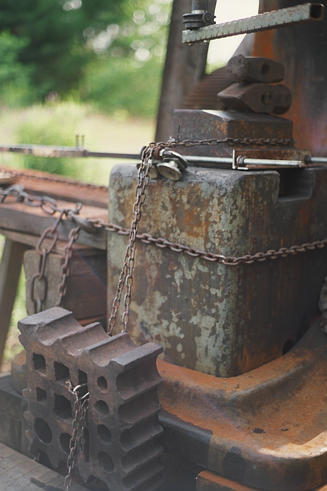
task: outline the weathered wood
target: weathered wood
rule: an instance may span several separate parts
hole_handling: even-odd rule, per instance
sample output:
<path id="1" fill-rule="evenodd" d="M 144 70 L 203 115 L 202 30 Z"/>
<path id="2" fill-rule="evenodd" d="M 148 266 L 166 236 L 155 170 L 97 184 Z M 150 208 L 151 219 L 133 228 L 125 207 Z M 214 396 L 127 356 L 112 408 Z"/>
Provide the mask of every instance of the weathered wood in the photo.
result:
<path id="1" fill-rule="evenodd" d="M 89 249 L 84 255 L 84 249 L 74 250 L 71 262 L 70 269 L 70 273 L 67 279 L 67 293 L 63 300 L 63 307 L 73 312 L 76 319 L 88 319 L 96 317 L 105 317 L 106 309 L 106 253 L 97 250 L 93 250 L 93 254 Z M 62 279 L 62 274 L 61 269 L 65 258 L 61 255 L 51 253 L 48 257 L 45 273 L 48 285 L 46 301 L 44 303 L 43 310 L 56 306 L 58 301 L 59 295 L 58 287 Z M 26 280 L 26 305 L 28 314 L 34 314 L 34 305 L 31 298 L 31 289 L 32 277 L 38 272 L 39 258 L 39 254 L 32 250 L 26 252 L 24 259 L 24 264 Z"/>
<path id="2" fill-rule="evenodd" d="M 6 229 L 0 227 L 0 234 L 13 241 L 28 245 L 34 249 L 38 242 L 39 242 L 40 236 Z M 94 254 L 94 249 L 84 245 L 76 243 L 74 245 L 74 249 L 83 250 L 83 255 L 90 254 Z M 63 254 L 64 250 L 67 245 L 67 241 L 58 240 L 53 251 L 53 252 Z M 51 240 L 46 238 L 43 243 L 45 248 L 47 248 L 50 246 Z M 0 210 L 1 213 L 1 207 Z"/>
<path id="3" fill-rule="evenodd" d="M 64 478 L 52 470 L 47 468 L 33 460 L 0 443 L 0 489 L 3 491 L 39 491 L 42 489 L 63 490 L 64 482 Z M 87 491 L 84 487 L 74 483 L 72 487 L 72 491 Z"/>
<path id="4" fill-rule="evenodd" d="M 186 97 L 194 85 L 201 80 L 204 74 L 206 65 L 208 46 L 207 44 L 201 44 L 190 47 L 182 44 L 182 29 L 183 31 L 182 17 L 184 13 L 191 11 L 191 0 L 174 0 L 173 4 L 166 59 L 162 83 L 161 95 L 157 122 L 156 141 L 160 141 L 165 140 L 172 135 L 172 121 L 174 109 L 181 108 Z M 209 0 L 210 10 L 214 12 L 216 4 L 216 0 Z"/>
<path id="5" fill-rule="evenodd" d="M 0 204 L 0 227 L 9 230 L 40 236 L 45 229 L 55 223 L 55 218 L 46 214 L 39 208 L 29 207 L 21 203 L 10 201 Z M 106 233 L 102 231 L 98 231 L 94 233 L 88 233 L 81 231 L 78 241 L 81 244 L 100 249 L 106 250 Z M 107 220 L 107 213 L 104 209 L 90 206 L 84 206 L 80 214 L 81 217 L 96 218 Z M 71 220 L 64 220 L 59 227 L 59 237 L 62 241 L 67 240 L 70 230 L 76 226 Z M 73 208 L 73 203 L 65 201 L 58 201 L 59 207 Z"/>
<path id="6" fill-rule="evenodd" d="M 3 167 L 0 167 L 0 171 L 7 171 L 16 173 L 15 183 L 19 185 L 24 186 L 25 190 L 35 192 L 35 194 L 50 196 L 53 198 L 74 202 L 81 201 L 86 205 L 98 207 L 105 209 L 107 208 L 107 186 L 99 186 L 81 182 L 73 179 L 44 172 L 26 169 L 19 169 L 15 170 Z M 109 170 L 108 172 L 108 181 L 109 179 Z"/>
<path id="7" fill-rule="evenodd" d="M 1 262 L 0 269 L 0 310 L 1 314 L 0 319 L 0 368 L 2 362 L 5 345 L 10 325 L 10 322 L 18 285 L 24 253 L 27 249 L 26 245 L 6 239 Z"/>

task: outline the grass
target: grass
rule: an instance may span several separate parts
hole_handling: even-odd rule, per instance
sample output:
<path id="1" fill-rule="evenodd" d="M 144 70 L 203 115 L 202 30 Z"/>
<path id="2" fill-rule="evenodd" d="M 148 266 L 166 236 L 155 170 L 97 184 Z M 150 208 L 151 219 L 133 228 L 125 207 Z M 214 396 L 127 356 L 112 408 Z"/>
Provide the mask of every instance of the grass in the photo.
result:
<path id="1" fill-rule="evenodd" d="M 44 143 L 44 139 L 52 144 L 62 145 L 63 140 L 69 145 L 75 145 L 75 134 L 85 135 L 85 145 L 90 150 L 132 153 L 138 153 L 144 144 L 153 140 L 154 124 L 152 120 L 113 118 L 97 112 L 86 106 L 80 106 L 73 103 L 40 106 L 35 106 L 21 110 L 9 110 L 3 107 L 0 113 L 0 144 L 27 143 L 25 144 Z M 104 185 L 108 184 L 110 171 L 117 160 L 89 158 L 91 159 L 65 159 L 64 166 L 65 174 L 92 183 Z M 2 371 L 8 371 L 13 358 L 21 350 L 18 338 L 17 321 L 26 316 L 25 301 L 25 279 L 22 271 L 17 296 L 12 317 L 10 330 L 6 347 Z M 23 156 L 2 153 L 0 157 L 0 166 L 13 167 L 17 168 L 26 166 L 26 162 Z M 50 173 L 53 166 L 51 158 L 46 160 L 46 170 Z M 42 141 L 27 139 L 28 134 L 35 138 Z M 3 245 L 3 240 L 0 240 L 0 255 Z M 54 135 L 58 136 L 59 142 L 53 139 Z M 25 140 L 23 135 L 27 135 Z"/>
<path id="2" fill-rule="evenodd" d="M 43 106 L 35 106 L 22 110 L 9 110 L 4 107 L 0 113 L 0 144 L 6 144 L 23 143 L 30 144 L 34 143 L 39 144 L 75 145 L 75 135 L 85 135 L 85 147 L 90 150 L 119 152 L 124 153 L 138 153 L 142 147 L 153 139 L 154 129 L 154 124 L 153 120 L 118 118 L 112 118 L 98 112 L 87 106 L 83 106 L 72 103 L 62 103 Z M 66 167 L 65 175 L 75 177 L 81 180 L 98 184 L 107 184 L 111 168 L 119 161 L 115 160 L 87 158 L 89 159 L 65 159 Z M 19 167 L 24 166 L 25 157 L 15 154 L 0 154 L 0 166 Z M 51 159 L 47 159 L 46 170 L 50 172 L 53 164 Z"/>

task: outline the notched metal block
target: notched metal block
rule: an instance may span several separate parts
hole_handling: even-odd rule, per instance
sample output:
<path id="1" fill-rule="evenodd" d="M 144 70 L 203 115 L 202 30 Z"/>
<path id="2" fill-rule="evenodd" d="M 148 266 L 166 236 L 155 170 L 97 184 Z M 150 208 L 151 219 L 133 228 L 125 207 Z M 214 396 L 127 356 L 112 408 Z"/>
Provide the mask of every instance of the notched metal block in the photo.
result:
<path id="1" fill-rule="evenodd" d="M 157 388 L 161 380 L 156 367 L 156 359 L 162 350 L 160 346 L 150 343 L 137 347 L 126 333 L 109 337 L 98 322 L 82 327 L 67 310 L 56 307 L 29 317 L 19 323 L 20 339 L 27 353 L 28 387 L 23 393 L 28 405 L 25 417 L 30 451 L 44 463 L 50 463 L 52 467 L 65 472 L 66 463 L 72 431 L 73 413 L 73 397 L 68 385 L 85 384 L 84 391 L 89 393 L 87 421 L 84 437 L 86 443 L 84 453 L 79 455 L 75 474 L 91 489 L 102 489 L 106 491 L 153 490 L 160 484 L 163 467 L 161 461 L 163 449 L 160 443 L 162 428 L 158 421 L 159 404 Z"/>
<path id="2" fill-rule="evenodd" d="M 239 82 L 258 82 L 269 83 L 280 82 L 284 79 L 285 69 L 283 64 L 267 58 L 238 55 L 231 58 L 228 63 L 227 69 L 232 76 Z"/>
<path id="3" fill-rule="evenodd" d="M 231 109 L 241 111 L 252 111 L 256 113 L 265 113 L 269 114 L 273 113 L 278 114 L 282 114 L 289 110 L 292 102 L 292 98 L 290 90 L 285 85 L 271 85 L 259 83 L 245 84 L 247 83 L 237 83 L 232 85 L 218 94 L 218 101 L 223 104 L 225 109 Z"/>

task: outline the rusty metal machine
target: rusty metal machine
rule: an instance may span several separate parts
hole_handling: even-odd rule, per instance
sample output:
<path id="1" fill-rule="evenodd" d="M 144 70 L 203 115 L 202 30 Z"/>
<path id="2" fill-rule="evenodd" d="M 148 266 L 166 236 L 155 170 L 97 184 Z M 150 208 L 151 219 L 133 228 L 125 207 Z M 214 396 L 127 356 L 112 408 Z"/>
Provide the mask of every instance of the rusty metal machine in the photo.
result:
<path id="1" fill-rule="evenodd" d="M 327 225 L 327 93 L 327 21 L 324 2 L 304 2 L 288 0 L 261 0 L 259 16 L 223 24 L 213 15 L 216 2 L 197 0 L 181 13 L 187 2 L 174 2 L 173 19 L 178 12 L 178 30 L 171 31 L 170 44 L 178 32 L 180 51 L 167 63 L 157 131 L 158 141 L 144 148 L 140 165 L 117 165 L 111 173 L 109 189 L 109 223 L 80 214 L 80 209 L 58 208 L 56 203 L 33 197 L 35 202 L 59 216 L 38 242 L 39 253 L 26 252 L 27 291 L 36 296 L 47 271 L 65 272 L 59 300 L 43 291 L 41 300 L 28 303 L 30 316 L 20 322 L 21 341 L 27 353 L 23 397 L 24 419 L 16 418 L 23 427 L 20 449 L 67 476 L 63 487 L 68 491 L 74 478 L 86 488 L 100 491 L 321 491 L 327 489 Z M 197 75 L 190 85 L 181 74 L 188 49 L 196 57 L 204 57 L 207 47 L 197 43 L 240 33 L 249 33 L 228 65 L 203 78 Z M 82 238 L 87 245 L 93 233 L 99 243 L 107 235 L 107 264 L 92 252 L 73 253 L 73 245 Z M 96 269 L 98 280 L 107 267 L 107 312 L 111 313 L 107 329 L 98 321 L 104 317 L 104 292 L 89 272 Z M 63 229 L 70 230 L 66 261 L 52 253 Z M 172 95 L 174 112 L 170 111 L 165 91 L 173 82 L 189 89 Z M 20 205 L 30 199 L 21 189 L 10 189 L 2 194 L 2 202 L 15 195 Z M 124 288 L 123 329 L 116 322 Z M 48 239 L 52 250 L 44 249 Z"/>

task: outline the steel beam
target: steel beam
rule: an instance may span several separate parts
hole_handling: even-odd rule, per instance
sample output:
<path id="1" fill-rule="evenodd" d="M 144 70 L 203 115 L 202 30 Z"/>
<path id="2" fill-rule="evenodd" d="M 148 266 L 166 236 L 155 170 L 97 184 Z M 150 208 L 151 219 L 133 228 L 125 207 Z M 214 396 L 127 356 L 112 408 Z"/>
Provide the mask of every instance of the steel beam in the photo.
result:
<path id="1" fill-rule="evenodd" d="M 307 3 L 305 4 L 269 12 L 247 18 L 224 23 L 207 26 L 196 30 L 183 30 L 182 40 L 184 44 L 190 44 L 218 39 L 241 34 L 245 34 L 257 32 L 303 22 L 310 21 L 321 21 L 324 17 L 324 6 L 320 4 Z"/>

